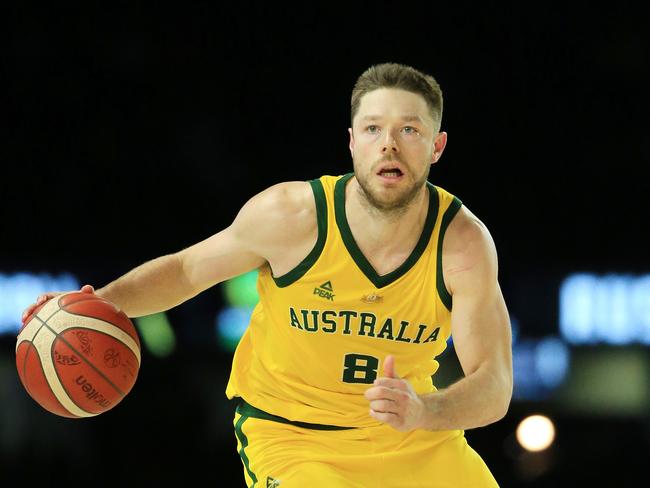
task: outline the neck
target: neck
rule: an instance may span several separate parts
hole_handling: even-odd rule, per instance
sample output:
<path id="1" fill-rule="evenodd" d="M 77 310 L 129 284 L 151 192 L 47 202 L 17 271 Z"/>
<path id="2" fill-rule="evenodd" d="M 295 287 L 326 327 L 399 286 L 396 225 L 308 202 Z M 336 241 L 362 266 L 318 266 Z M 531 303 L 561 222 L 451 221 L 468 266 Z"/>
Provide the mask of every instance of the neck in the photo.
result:
<path id="1" fill-rule="evenodd" d="M 354 177 L 346 187 L 346 213 L 348 222 L 355 237 L 361 247 L 378 249 L 385 248 L 413 247 L 419 238 L 427 215 L 429 203 L 429 193 L 425 184 L 407 205 L 394 209 L 380 209 L 370 203 Z"/>

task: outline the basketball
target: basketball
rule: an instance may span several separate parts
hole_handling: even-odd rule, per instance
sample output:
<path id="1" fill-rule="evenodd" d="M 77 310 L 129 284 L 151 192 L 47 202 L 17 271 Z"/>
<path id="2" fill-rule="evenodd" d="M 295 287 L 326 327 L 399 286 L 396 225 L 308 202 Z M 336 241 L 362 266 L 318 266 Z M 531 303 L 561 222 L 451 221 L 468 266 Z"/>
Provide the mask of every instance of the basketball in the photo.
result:
<path id="1" fill-rule="evenodd" d="M 56 296 L 35 309 L 18 334 L 16 348 L 16 364 L 19 377 L 28 394 L 42 407 L 53 414 L 70 418 L 79 418 L 96 416 L 111 409 L 121 402 L 134 386 L 140 367 L 140 343 L 136 329 L 127 315 L 109 301 L 90 293 L 70 292 Z"/>

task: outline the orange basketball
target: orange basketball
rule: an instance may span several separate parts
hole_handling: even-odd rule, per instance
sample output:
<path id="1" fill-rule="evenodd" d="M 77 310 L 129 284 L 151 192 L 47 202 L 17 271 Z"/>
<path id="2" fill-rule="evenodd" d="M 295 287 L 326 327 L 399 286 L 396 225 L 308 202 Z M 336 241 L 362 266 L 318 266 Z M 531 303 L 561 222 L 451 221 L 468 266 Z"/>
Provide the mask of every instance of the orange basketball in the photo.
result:
<path id="1" fill-rule="evenodd" d="M 50 412 L 63 417 L 76 418 L 96 416 L 114 407 L 130 392 L 137 378 L 140 366 L 140 343 L 136 329 L 127 315 L 109 301 L 92 294 L 79 292 L 71 292 L 56 296 L 35 309 L 19 333 L 16 346 L 16 366 L 23 385 L 31 397 L 44 408 Z"/>

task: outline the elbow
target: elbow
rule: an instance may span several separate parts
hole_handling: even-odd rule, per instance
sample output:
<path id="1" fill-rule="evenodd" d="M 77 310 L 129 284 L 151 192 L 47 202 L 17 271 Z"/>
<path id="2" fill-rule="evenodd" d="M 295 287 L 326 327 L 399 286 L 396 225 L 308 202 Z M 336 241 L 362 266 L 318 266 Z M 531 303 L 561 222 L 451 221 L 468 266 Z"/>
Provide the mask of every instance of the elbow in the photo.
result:
<path id="1" fill-rule="evenodd" d="M 494 407 L 491 411 L 491 414 L 482 425 L 485 426 L 495 423 L 503 419 L 507 414 L 509 409 L 510 401 L 506 401 L 500 402 L 495 402 Z"/>
<path id="2" fill-rule="evenodd" d="M 512 375 L 505 377 L 496 383 L 494 391 L 494 395 L 492 401 L 492 408 L 489 410 L 490 414 L 485 425 L 488 425 L 502 420 L 507 414 L 511 403 L 513 388 Z"/>
<path id="3" fill-rule="evenodd" d="M 481 419 L 476 427 L 484 427 L 502 420 L 508 414 L 512 396 L 512 381 L 495 381 L 492 385 L 489 395 L 484 395 L 484 406 L 487 407 L 482 409 L 482 414 Z"/>
<path id="4" fill-rule="evenodd" d="M 194 296 L 200 292 L 200 290 L 195 282 L 194 283 L 192 272 L 192 265 L 184 250 L 170 256 L 175 260 L 178 273 L 179 282 L 182 287 L 184 299 L 188 299 Z"/>
<path id="5" fill-rule="evenodd" d="M 502 420 L 507 414 L 509 410 L 510 402 L 511 398 L 509 395 L 508 398 L 501 402 L 500 408 L 498 409 L 496 413 L 496 417 L 494 421 L 495 422 Z"/>
<path id="6" fill-rule="evenodd" d="M 497 407 L 495 414 L 496 418 L 495 418 L 494 422 L 498 421 L 504 418 L 508 413 L 511 402 L 513 390 L 513 381 L 512 374 L 511 374 L 504 378 L 499 387 L 498 392 L 498 398 L 496 402 L 495 401 Z"/>
<path id="7" fill-rule="evenodd" d="M 510 398 L 506 399 L 508 400 L 502 401 L 496 401 L 493 408 L 490 412 L 490 415 L 482 422 L 481 426 L 486 426 L 497 422 L 503 419 L 507 414 L 509 410 Z"/>

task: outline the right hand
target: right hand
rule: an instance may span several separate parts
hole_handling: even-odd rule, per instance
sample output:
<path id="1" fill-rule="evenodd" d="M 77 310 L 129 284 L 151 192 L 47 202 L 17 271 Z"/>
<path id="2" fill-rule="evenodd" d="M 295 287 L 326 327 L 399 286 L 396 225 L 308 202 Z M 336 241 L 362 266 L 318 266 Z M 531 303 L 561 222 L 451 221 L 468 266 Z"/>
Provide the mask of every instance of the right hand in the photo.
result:
<path id="1" fill-rule="evenodd" d="M 67 292 L 48 292 L 42 294 L 37 297 L 36 303 L 30 304 L 23 312 L 21 317 L 22 325 L 24 326 L 35 311 L 39 307 L 54 297 L 62 294 Z M 79 291 L 83 293 L 87 293 L 94 294 L 94 290 L 93 286 L 89 285 L 83 285 Z"/>

